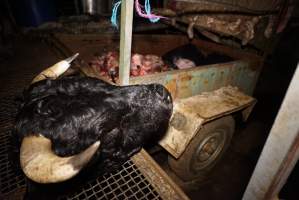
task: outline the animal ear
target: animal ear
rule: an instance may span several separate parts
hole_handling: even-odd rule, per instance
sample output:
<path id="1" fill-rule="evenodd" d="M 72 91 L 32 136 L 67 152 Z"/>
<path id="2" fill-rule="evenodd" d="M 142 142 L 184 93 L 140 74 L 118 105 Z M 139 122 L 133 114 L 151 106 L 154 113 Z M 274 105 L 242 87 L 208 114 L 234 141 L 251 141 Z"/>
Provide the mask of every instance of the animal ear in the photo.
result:
<path id="1" fill-rule="evenodd" d="M 125 133 L 124 135 L 122 143 L 123 149 L 126 154 L 126 155 L 128 158 L 132 156 L 134 154 L 141 150 L 142 147 L 145 141 L 144 142 L 144 137 L 142 137 L 142 133 L 139 131 L 137 132 L 136 130 L 132 129 L 128 129 L 123 132 Z"/>
<path id="2" fill-rule="evenodd" d="M 125 115 L 121 121 L 121 130 L 124 134 L 123 135 L 122 145 L 126 150 L 127 148 L 131 150 L 136 148 L 140 148 L 144 141 L 143 140 L 144 136 L 143 131 L 146 132 L 146 130 L 143 130 L 145 122 L 143 119 L 145 118 L 141 116 L 143 112 L 138 112 L 138 110 L 136 111 Z"/>

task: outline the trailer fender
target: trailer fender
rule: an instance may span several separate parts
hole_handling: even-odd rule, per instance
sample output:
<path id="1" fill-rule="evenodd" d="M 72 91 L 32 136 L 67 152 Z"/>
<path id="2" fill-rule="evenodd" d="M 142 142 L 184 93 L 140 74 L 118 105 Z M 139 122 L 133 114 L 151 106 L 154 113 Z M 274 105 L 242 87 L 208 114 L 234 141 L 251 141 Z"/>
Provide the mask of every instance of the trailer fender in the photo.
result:
<path id="1" fill-rule="evenodd" d="M 238 111 L 242 112 L 243 120 L 246 121 L 250 114 L 256 102 L 256 99 L 243 93 L 237 87 L 227 86 L 211 92 L 205 92 L 198 95 L 183 99 L 179 99 L 174 102 L 174 110 L 170 121 L 168 130 L 165 136 L 160 140 L 159 144 L 173 156 L 179 158 L 203 124 L 207 122 Z"/>

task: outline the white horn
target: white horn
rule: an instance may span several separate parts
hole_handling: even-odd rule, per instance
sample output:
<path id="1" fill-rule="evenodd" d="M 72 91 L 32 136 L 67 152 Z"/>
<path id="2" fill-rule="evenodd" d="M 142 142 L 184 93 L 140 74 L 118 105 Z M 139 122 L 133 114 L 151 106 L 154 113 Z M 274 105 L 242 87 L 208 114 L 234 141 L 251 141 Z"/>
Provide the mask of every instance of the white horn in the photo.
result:
<path id="1" fill-rule="evenodd" d="M 77 53 L 72 56 L 64 60 L 63 60 L 48 68 L 43 71 L 34 78 L 31 83 L 32 84 L 39 81 L 43 80 L 47 78 L 55 79 L 59 77 L 62 74 L 69 68 L 71 63 L 79 54 L 80 53 Z"/>
<path id="2" fill-rule="evenodd" d="M 87 164 L 100 146 L 100 141 L 96 142 L 84 151 L 79 154 L 73 156 L 67 157 L 60 157 L 55 154 L 54 153 L 51 148 L 51 141 L 43 136 L 39 135 L 40 136 L 30 136 L 24 137 L 21 145 L 20 154 L 20 161 L 22 169 L 26 176 L 32 180 L 39 183 L 55 183 L 64 181 L 69 179 L 78 174 L 81 169 Z M 43 71 L 34 78 L 31 84 L 48 78 L 55 79 L 65 72 L 70 66 L 70 63 L 80 54 L 76 53 L 76 54 L 64 60 L 59 62 Z"/>
<path id="3" fill-rule="evenodd" d="M 29 136 L 24 138 L 21 145 L 20 154 L 20 161 L 22 169 L 26 176 L 32 180 L 39 183 L 55 183 L 64 181 L 69 179 L 75 176 L 90 160 L 100 146 L 99 140 L 82 152 L 76 155 L 68 157 L 60 157 L 54 154 L 51 148 L 51 141 L 43 136 Z"/>

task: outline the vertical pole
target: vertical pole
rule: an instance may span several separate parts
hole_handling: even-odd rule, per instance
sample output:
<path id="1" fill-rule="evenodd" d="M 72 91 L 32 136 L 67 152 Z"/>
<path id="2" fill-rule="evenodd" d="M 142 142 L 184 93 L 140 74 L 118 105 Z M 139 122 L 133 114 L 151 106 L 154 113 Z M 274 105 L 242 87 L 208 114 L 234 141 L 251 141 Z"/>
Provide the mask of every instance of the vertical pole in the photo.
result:
<path id="1" fill-rule="evenodd" d="M 266 142 L 260 157 L 250 180 L 243 197 L 243 200 L 262 200 L 267 199 L 271 200 L 276 197 L 287 179 L 299 157 L 299 99 L 298 101 L 299 93 L 299 64 L 294 74 L 286 94 Z"/>
<path id="2" fill-rule="evenodd" d="M 120 57 L 119 64 L 120 62 L 119 73 L 119 77 L 120 85 L 128 85 L 129 83 L 130 68 L 131 56 L 132 31 L 133 13 L 133 8 L 134 0 L 122 0 L 121 7 L 121 25 L 120 46 Z"/>

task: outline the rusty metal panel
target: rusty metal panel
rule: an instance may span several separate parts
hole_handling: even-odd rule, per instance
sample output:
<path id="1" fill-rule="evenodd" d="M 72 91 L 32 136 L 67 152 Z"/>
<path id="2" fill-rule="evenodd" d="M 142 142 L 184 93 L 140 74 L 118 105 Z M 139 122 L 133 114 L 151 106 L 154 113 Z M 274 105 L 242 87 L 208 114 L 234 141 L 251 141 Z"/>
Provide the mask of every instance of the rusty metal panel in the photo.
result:
<path id="1" fill-rule="evenodd" d="M 209 31 L 217 32 L 224 36 L 233 36 L 242 40 L 242 44 L 245 45 L 255 37 L 256 27 L 263 17 L 259 16 L 241 15 L 229 15 L 225 14 L 211 15 L 200 15 L 194 14 L 196 15 L 189 15 L 183 16 L 178 20 L 187 24 L 194 23 L 194 26 L 202 29 L 203 28 Z M 263 28 L 266 29 L 266 26 Z"/>
<path id="2" fill-rule="evenodd" d="M 242 93 L 235 87 L 227 86 L 229 87 L 223 87 L 219 89 L 212 92 L 206 92 L 199 95 L 194 96 L 184 99 L 177 100 L 174 104 L 174 112 L 171 119 L 170 123 L 169 128 L 166 134 L 159 143 L 165 149 L 176 158 L 180 157 L 191 140 L 196 134 L 201 127 L 202 124 L 225 115 L 253 106 L 255 103 L 255 99 Z"/>
<path id="3" fill-rule="evenodd" d="M 222 11 L 246 11 L 250 12 L 267 11 L 274 11 L 278 9 L 279 7 L 283 2 L 283 0 L 262 0 L 264 1 L 256 0 L 249 0 L 251 1 L 245 0 L 168 0 L 168 5 L 172 6 L 173 7 L 182 12 L 187 11 L 195 11 L 195 10 L 199 11 L 199 10 L 203 11 L 207 10 Z"/>
<path id="4" fill-rule="evenodd" d="M 247 121 L 247 120 L 251 113 L 254 107 L 257 102 L 257 100 L 253 102 L 252 103 L 252 104 L 247 107 L 246 108 L 242 110 L 242 117 L 243 121 Z"/>
<path id="5" fill-rule="evenodd" d="M 190 38 L 192 38 L 194 34 L 190 34 L 194 26 L 201 34 L 209 38 L 215 42 L 228 44 L 226 36 L 232 36 L 242 41 L 242 45 L 252 44 L 259 48 L 266 48 L 267 40 L 271 40 L 279 24 L 285 20 L 288 21 L 289 17 L 284 10 L 291 10 L 287 13 L 291 13 L 292 1 L 274 0 L 268 0 L 264 1 L 254 0 L 251 1 L 245 0 L 168 0 L 165 4 L 165 9 L 160 13 L 172 18 L 171 23 L 165 22 L 168 24 L 187 32 Z M 187 31 L 181 24 L 183 23 L 190 26 Z M 281 23 L 284 25 L 287 23 Z M 287 8 L 289 3 L 289 8 Z"/>
<path id="6" fill-rule="evenodd" d="M 249 63 L 240 60 L 227 63 L 217 64 L 205 66 L 201 66 L 194 68 L 182 70 L 178 70 L 151 75 L 131 78 L 130 80 L 130 84 L 147 83 L 159 83 L 164 85 L 171 92 L 173 99 L 181 98 L 185 98 L 199 94 L 203 92 L 207 92 L 215 90 L 221 87 L 231 85 L 236 86 L 240 89 L 247 94 L 252 94 L 260 71 L 250 68 Z"/>
<path id="7" fill-rule="evenodd" d="M 199 116 L 195 115 L 197 114 L 193 112 L 186 111 L 182 108 L 181 108 L 179 103 L 174 103 L 173 115 L 172 116 L 167 133 L 166 134 L 159 142 L 160 145 L 169 153 L 176 158 L 179 158 L 181 154 L 182 154 L 189 143 L 196 134 L 201 127 L 201 126 L 204 122 L 204 119 Z"/>
<path id="8" fill-rule="evenodd" d="M 169 89 L 174 99 L 179 98 L 184 98 L 199 94 L 202 92 L 211 91 L 227 85 L 237 86 L 244 92 L 249 95 L 253 93 L 262 65 L 262 58 L 253 54 L 247 53 L 234 49 L 213 43 L 195 39 L 191 42 L 207 53 L 214 52 L 232 57 L 235 61 L 210 65 L 200 66 L 194 68 L 182 70 L 176 70 L 143 76 L 130 78 L 130 84 L 151 83 L 161 83 Z M 87 63 L 98 49 L 105 49 L 118 48 L 114 45 L 118 42 L 118 38 L 114 35 L 82 35 L 78 36 L 63 34 L 57 34 L 51 41 L 52 45 L 64 51 L 65 56 L 72 55 L 73 53 L 80 52 L 80 57 L 83 58 L 78 65 L 87 75 L 104 79 L 95 72 L 93 68 L 89 67 Z M 172 35 L 134 35 L 132 48 L 134 52 L 143 53 L 155 52 L 158 56 L 176 47 L 188 43 L 187 37 Z"/>

